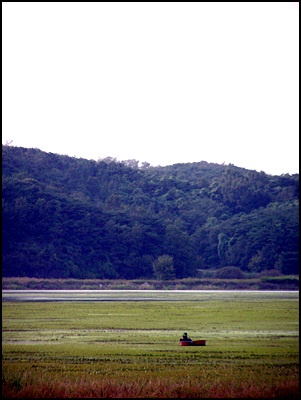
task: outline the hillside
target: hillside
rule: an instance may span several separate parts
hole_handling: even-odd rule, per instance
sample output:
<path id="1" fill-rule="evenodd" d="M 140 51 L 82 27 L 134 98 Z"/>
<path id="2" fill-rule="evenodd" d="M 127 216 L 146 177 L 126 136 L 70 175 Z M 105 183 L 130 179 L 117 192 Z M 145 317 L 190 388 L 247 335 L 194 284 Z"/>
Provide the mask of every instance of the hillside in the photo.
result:
<path id="1" fill-rule="evenodd" d="M 298 235 L 299 191 L 299 174 L 274 176 L 229 165 L 221 165 L 204 162 L 171 165 L 167 167 L 152 167 L 144 162 L 140 168 L 136 159 L 119 162 L 111 158 L 97 161 L 81 159 L 13 146 L 2 146 L 2 273 L 4 277 L 67 278 L 82 279 L 127 279 L 154 278 L 153 264 L 165 254 L 170 262 L 167 266 L 159 262 L 163 279 L 171 276 L 177 279 L 198 276 L 199 270 L 219 270 L 228 266 L 237 267 L 232 271 L 253 272 L 259 273 L 268 270 L 287 275 L 299 273 L 299 239 Z"/>

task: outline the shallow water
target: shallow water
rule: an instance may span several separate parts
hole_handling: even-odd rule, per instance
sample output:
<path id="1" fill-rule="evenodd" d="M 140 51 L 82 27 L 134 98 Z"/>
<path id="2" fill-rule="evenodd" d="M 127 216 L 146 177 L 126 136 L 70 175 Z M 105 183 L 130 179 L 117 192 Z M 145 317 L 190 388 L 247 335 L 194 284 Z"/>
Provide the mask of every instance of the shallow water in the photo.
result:
<path id="1" fill-rule="evenodd" d="M 294 300 L 299 299 L 299 291 L 270 291 L 248 290 L 103 290 L 98 290 L 2 290 L 2 301 L 37 301 L 41 302 L 58 301 L 192 301 L 221 300 L 260 301 L 263 299 Z"/>

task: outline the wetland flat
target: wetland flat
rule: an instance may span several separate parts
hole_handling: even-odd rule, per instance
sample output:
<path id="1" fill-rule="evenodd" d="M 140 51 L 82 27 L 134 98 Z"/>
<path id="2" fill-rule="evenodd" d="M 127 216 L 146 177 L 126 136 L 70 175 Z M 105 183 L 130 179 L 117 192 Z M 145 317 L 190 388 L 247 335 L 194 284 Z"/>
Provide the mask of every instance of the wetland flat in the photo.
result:
<path id="1" fill-rule="evenodd" d="M 19 291 L 8 290 L 3 292 L 2 315 L 2 366 L 5 397 L 45 397 L 46 388 L 49 397 L 231 397 L 284 397 L 297 398 L 299 386 L 299 291 L 191 291 L 107 290 Z M 185 331 L 194 339 L 207 339 L 206 347 L 179 347 L 179 339 Z"/>

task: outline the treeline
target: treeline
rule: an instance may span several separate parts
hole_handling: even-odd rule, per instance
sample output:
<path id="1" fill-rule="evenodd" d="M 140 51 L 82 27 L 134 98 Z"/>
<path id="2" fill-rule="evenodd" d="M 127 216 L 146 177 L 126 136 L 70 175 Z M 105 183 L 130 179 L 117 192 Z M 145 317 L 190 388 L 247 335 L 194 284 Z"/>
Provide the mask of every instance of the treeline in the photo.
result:
<path id="1" fill-rule="evenodd" d="M 2 275 L 8 277 L 64 278 L 89 279 L 134 279 L 155 277 L 161 259 L 169 260 L 171 265 L 161 265 L 161 275 L 167 268 L 167 275 L 178 279 L 197 276 L 199 270 L 219 269 L 228 266 L 236 267 L 245 272 L 257 272 L 273 270 L 286 275 L 299 273 L 299 227 L 298 222 L 299 200 L 299 174 L 273 176 L 236 167 L 203 162 L 171 165 L 167 167 L 153 167 L 146 163 L 139 164 L 136 160 L 118 161 L 110 157 L 97 161 L 81 159 L 13 146 L 2 146 Z"/>

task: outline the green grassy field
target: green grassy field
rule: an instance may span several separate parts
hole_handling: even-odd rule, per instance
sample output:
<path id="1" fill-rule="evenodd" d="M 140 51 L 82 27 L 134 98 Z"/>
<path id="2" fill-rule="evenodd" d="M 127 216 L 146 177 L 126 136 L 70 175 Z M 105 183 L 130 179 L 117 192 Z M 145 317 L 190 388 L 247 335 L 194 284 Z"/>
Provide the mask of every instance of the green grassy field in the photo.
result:
<path id="1" fill-rule="evenodd" d="M 2 396 L 7 397 L 138 397 L 220 397 L 258 397 L 299 398 L 299 297 L 297 292 L 286 295 L 274 293 L 271 297 L 262 291 L 252 295 L 244 294 L 232 296 L 222 293 L 213 296 L 205 295 L 190 301 L 186 294 L 184 299 L 165 301 L 33 302 L 2 302 Z M 179 338 L 186 331 L 194 339 L 207 339 L 206 347 L 179 347 Z"/>

